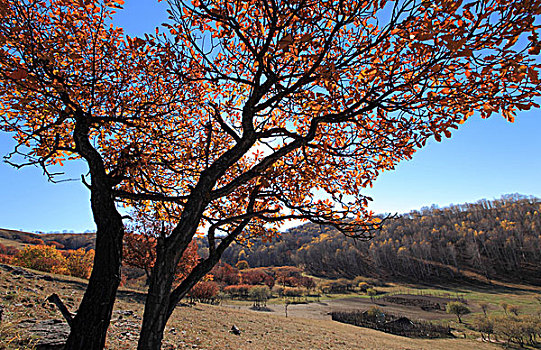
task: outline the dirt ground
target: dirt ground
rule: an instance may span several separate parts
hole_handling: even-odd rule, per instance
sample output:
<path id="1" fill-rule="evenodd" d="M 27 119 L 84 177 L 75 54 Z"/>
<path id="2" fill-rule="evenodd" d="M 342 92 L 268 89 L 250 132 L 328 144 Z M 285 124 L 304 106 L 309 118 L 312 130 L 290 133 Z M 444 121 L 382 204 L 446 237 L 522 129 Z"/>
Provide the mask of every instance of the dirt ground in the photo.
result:
<path id="1" fill-rule="evenodd" d="M 373 303 L 369 298 L 354 297 L 328 300 L 303 304 L 292 304 L 288 305 L 287 312 L 289 317 L 294 317 L 314 319 L 331 319 L 330 312 L 337 311 L 345 311 L 366 310 L 372 307 L 376 306 L 384 312 L 399 316 L 406 316 L 411 319 L 418 320 L 431 320 L 450 319 L 455 317 L 442 310 L 436 310 L 426 311 L 417 306 L 411 306 L 392 303 L 376 299 Z M 267 309 L 263 311 L 257 311 L 251 310 L 251 305 L 231 305 L 225 304 L 222 306 L 244 310 L 249 310 L 260 313 L 271 313 L 276 315 L 285 316 L 285 304 L 271 304 L 267 305 Z M 446 300 L 442 298 L 427 296 L 411 296 L 413 297 L 438 302 L 445 304 Z"/>
<path id="2" fill-rule="evenodd" d="M 349 298 L 309 304 L 289 305 L 287 319 L 283 317 L 285 305 L 272 305 L 274 312 L 250 312 L 223 307 L 201 304 L 177 307 L 165 330 L 163 349 L 254 350 L 307 349 L 328 349 L 339 350 L 362 349 L 428 349 L 432 350 L 499 349 L 496 345 L 483 343 L 467 339 L 412 339 L 384 333 L 369 329 L 329 321 L 326 313 L 335 308 L 357 308 L 361 305 L 373 306 L 369 299 Z M 85 287 L 85 281 L 70 277 L 47 274 L 0 264 L 0 305 L 4 310 L 0 330 L 0 350 L 31 349 L 40 339 L 20 326 L 28 322 L 33 323 L 49 320 L 64 322 L 55 306 L 44 302 L 45 297 L 56 292 L 72 311 L 76 309 Z M 109 329 L 106 349 L 112 350 L 130 350 L 136 347 L 143 309 L 144 294 L 134 291 L 120 289 Z M 234 335 L 229 331 L 234 324 L 243 332 L 241 336 Z"/>

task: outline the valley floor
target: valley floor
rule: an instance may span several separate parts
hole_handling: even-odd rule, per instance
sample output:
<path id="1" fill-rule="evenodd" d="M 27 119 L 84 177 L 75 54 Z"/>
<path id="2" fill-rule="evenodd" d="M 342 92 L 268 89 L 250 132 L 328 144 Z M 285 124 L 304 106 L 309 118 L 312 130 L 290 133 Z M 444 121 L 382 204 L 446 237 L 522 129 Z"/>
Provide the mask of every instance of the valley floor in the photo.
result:
<path id="1" fill-rule="evenodd" d="M 297 313 L 295 305 L 290 305 L 287 318 L 279 314 L 284 305 L 272 305 L 276 312 L 257 312 L 230 307 L 199 304 L 192 306 L 179 306 L 167 326 L 165 334 L 164 349 L 245 349 L 249 350 L 270 349 L 428 349 L 432 350 L 475 349 L 502 349 L 499 346 L 469 339 L 444 339 L 426 340 L 401 337 L 331 321 L 325 313 L 314 303 L 311 317 L 304 312 Z M 70 277 L 48 274 L 0 264 L 0 304 L 4 309 L 2 321 L 0 325 L 0 349 L 11 349 L 24 348 L 21 344 L 27 343 L 36 344 L 40 339 L 31 339 L 28 331 L 18 326 L 21 322 L 30 320 L 35 323 L 51 319 L 63 319 L 55 307 L 44 302 L 47 296 L 56 292 L 71 310 L 75 310 L 84 291 L 86 281 Z M 120 290 L 108 336 L 107 349 L 135 349 L 143 310 L 143 294 L 135 291 Z M 347 305 L 352 300 L 339 300 L 320 303 Z M 228 332 L 234 324 L 243 332 L 240 336 Z"/>

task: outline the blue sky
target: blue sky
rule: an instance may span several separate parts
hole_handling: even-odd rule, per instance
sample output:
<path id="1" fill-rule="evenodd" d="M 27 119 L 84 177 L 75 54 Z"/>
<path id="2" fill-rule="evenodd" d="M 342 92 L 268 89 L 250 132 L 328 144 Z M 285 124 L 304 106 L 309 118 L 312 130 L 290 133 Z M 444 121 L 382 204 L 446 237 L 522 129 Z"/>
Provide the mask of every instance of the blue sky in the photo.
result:
<path id="1" fill-rule="evenodd" d="M 474 116 L 453 133 L 450 139 L 443 139 L 441 143 L 431 141 L 410 160 L 398 164 L 395 170 L 384 173 L 366 193 L 374 198 L 370 208 L 377 213 L 402 213 L 434 204 L 441 206 L 476 201 L 483 198 L 490 199 L 499 198 L 502 194 L 517 193 L 541 197 L 541 135 L 541 110 L 532 110 L 518 115 L 514 123 L 506 122 L 501 116 L 494 115 L 486 121 Z M 84 164 L 73 164 L 64 169 L 74 181 L 53 184 L 48 182 L 40 169 L 31 167 L 18 170 L 2 162 L 0 168 L 0 228 L 19 229 L 30 231 L 58 232 L 63 230 L 81 232 L 95 228 L 90 212 L 89 193 L 79 180 L 81 174 L 87 172 Z M 125 10 L 119 11 L 114 23 L 125 28 L 127 34 L 135 36 L 152 30 L 166 19 L 164 2 L 158 3 L 152 0 L 127 1 Z M 0 133 L 0 155 L 6 155 L 14 146 L 9 134 Z"/>

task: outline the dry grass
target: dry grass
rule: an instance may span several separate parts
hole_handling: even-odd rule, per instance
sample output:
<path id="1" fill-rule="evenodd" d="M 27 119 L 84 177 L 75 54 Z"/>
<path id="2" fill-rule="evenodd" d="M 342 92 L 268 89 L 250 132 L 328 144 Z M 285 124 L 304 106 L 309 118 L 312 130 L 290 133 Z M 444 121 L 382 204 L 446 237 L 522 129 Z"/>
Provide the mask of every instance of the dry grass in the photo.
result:
<path id="1" fill-rule="evenodd" d="M 268 313 L 261 313 L 218 306 L 198 304 L 194 306 L 179 306 L 165 329 L 164 349 L 245 349 L 249 350 L 270 349 L 438 349 L 446 350 L 463 349 L 498 349 L 497 346 L 465 339 L 446 339 L 430 340 L 410 339 L 326 320 L 285 317 Z M 0 303 L 4 308 L 4 315 L 0 332 L 0 349 L 32 348 L 31 337 L 16 327 L 19 322 L 26 319 L 60 319 L 61 315 L 54 306 L 44 303 L 44 299 L 53 292 L 57 293 L 72 311 L 76 308 L 84 291 L 85 282 L 76 278 L 41 273 L 28 270 L 27 274 L 15 274 L 4 265 L 0 265 Z M 140 293 L 123 289 L 119 293 L 108 336 L 107 349 L 135 349 L 143 308 L 142 301 L 143 297 Z M 243 331 L 240 337 L 228 332 L 233 324 Z"/>

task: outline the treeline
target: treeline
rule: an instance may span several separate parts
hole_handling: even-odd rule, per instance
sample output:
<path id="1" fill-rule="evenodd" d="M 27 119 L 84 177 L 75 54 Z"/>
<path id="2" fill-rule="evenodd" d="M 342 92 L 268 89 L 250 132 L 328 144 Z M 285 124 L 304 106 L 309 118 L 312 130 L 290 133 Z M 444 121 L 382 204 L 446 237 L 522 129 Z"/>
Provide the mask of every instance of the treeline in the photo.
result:
<path id="1" fill-rule="evenodd" d="M 360 242 L 347 238 L 332 228 L 309 224 L 291 229 L 269 244 L 258 240 L 250 248 L 236 244 L 224 253 L 223 261 L 234 265 L 240 260 L 246 260 L 250 267 L 294 265 L 302 267 L 305 271 L 315 276 L 352 278 L 359 275 L 375 277 L 398 277 L 415 280 L 432 280 L 469 276 L 473 273 L 487 279 L 511 279 L 537 284 L 541 284 L 541 203 L 538 198 L 515 195 L 507 195 L 497 200 L 482 200 L 472 204 L 455 205 L 445 208 L 433 207 L 411 212 L 386 222 L 383 229 L 369 242 Z"/>

